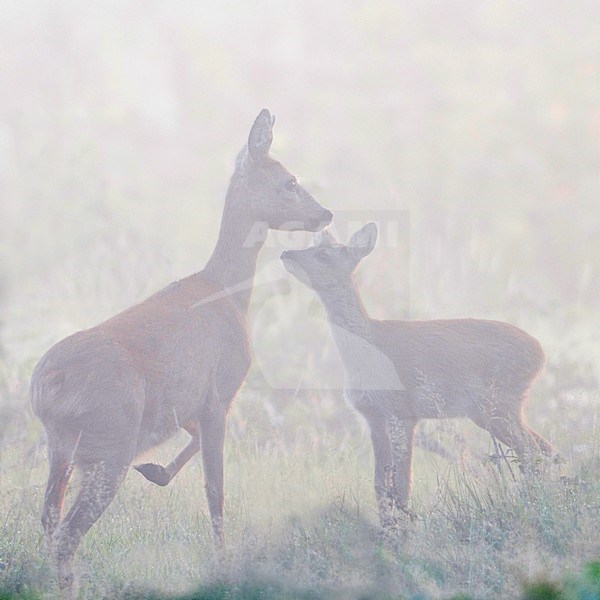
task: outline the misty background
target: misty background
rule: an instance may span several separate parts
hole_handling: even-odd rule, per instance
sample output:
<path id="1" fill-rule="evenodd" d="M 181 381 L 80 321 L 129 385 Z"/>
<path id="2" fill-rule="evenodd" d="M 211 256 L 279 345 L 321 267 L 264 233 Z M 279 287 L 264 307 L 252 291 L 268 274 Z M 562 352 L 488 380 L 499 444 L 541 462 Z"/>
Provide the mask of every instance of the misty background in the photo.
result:
<path id="1" fill-rule="evenodd" d="M 277 117 L 272 151 L 334 215 L 342 241 L 349 239 L 344 223 L 398 220 L 402 234 L 396 244 L 383 244 L 361 265 L 359 276 L 364 303 L 377 318 L 482 317 L 509 321 L 541 339 L 549 361 L 533 401 L 538 419 L 581 405 L 581 390 L 596 390 L 600 371 L 600 210 L 599 201 L 600 79 L 600 11 L 595 1 L 557 2 L 330 1 L 234 1 L 176 2 L 107 0 L 102 2 L 0 2 L 0 298 L 3 428 L 15 419 L 35 429 L 25 394 L 32 366 L 53 343 L 77 330 L 95 325 L 174 280 L 202 269 L 216 241 L 225 194 L 235 157 L 260 109 L 267 106 Z M 266 437 L 281 426 L 292 436 L 315 422 L 352 427 L 356 421 L 334 393 L 310 392 L 311 388 L 340 388 L 340 367 L 321 308 L 311 293 L 286 275 L 276 257 L 292 240 L 272 232 L 261 266 L 251 314 L 256 360 L 229 428 L 233 431 L 264 420 Z"/>

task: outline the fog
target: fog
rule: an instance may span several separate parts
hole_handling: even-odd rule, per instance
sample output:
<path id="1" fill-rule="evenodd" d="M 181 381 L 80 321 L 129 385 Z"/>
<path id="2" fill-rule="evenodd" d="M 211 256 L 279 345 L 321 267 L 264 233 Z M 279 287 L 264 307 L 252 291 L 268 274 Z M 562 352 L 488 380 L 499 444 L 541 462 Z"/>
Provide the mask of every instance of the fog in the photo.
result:
<path id="1" fill-rule="evenodd" d="M 483 318 L 509 322 L 539 340 L 546 354 L 546 368 L 535 384 L 526 412 L 531 423 L 556 445 L 567 461 L 552 477 L 576 478 L 597 466 L 600 363 L 600 10 L 596 2 L 471 2 L 262 0 L 249 5 L 240 1 L 6 2 L 0 0 L 0 468 L 6 510 L 14 489 L 32 490 L 31 511 L 39 511 L 46 473 L 43 429 L 30 410 L 27 390 L 33 366 L 54 343 L 76 331 L 92 327 L 167 285 L 202 269 L 216 244 L 226 192 L 238 155 L 261 108 L 276 115 L 271 152 L 334 217 L 331 229 L 344 245 L 356 230 L 372 220 L 380 226 L 377 245 L 358 267 L 357 282 L 366 310 L 375 319 Z M 344 374 L 323 307 L 314 293 L 283 269 L 280 252 L 312 245 L 312 233 L 271 231 L 260 256 L 248 320 L 254 360 L 230 413 L 226 441 L 231 481 L 245 447 L 282 454 L 275 472 L 298 451 L 310 455 L 324 473 L 337 451 L 350 452 L 365 486 L 357 494 L 373 513 L 371 453 L 367 425 L 343 399 Z M 441 431 L 427 422 L 417 431 L 417 446 L 431 449 L 433 437 L 455 458 L 464 439 L 471 457 L 490 453 L 490 438 L 459 423 Z M 423 450 L 415 478 L 416 505 L 427 505 L 437 472 Z M 349 482 L 338 472 L 331 492 L 295 507 L 297 515 L 329 504 Z M 413 587 L 429 594 L 457 592 L 490 594 L 494 586 L 466 587 L 459 582 L 441 588 Z M 568 567 L 557 551 L 526 574 L 561 573 Z M 10 475 L 34 452 L 31 478 L 25 482 Z M 574 567 L 593 558 L 594 549 L 573 554 Z M 299 493 L 302 468 L 292 469 L 292 490 Z M 225 482 L 226 508 L 240 499 Z M 288 517 L 283 496 L 276 496 L 281 523 Z M 0 568 L 14 551 L 0 544 Z M 29 541 L 42 532 L 33 513 Z M 190 478 L 200 491 L 202 477 L 199 465 Z M 245 494 L 242 475 L 229 486 Z M 518 580 L 508 568 L 500 579 Z M 249 504 L 239 522 L 254 512 Z M 597 477 L 588 489 L 598 490 Z"/>

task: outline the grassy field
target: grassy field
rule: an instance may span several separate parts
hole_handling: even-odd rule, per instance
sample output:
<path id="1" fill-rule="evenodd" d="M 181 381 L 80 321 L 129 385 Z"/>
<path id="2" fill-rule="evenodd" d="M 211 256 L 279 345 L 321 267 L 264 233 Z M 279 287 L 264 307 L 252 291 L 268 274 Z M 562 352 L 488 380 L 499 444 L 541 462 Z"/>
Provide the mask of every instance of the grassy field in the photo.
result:
<path id="1" fill-rule="evenodd" d="M 132 471 L 115 501 L 85 539 L 77 560 L 82 598 L 114 598 L 180 595 L 203 588 L 217 597 L 296 598 L 450 598 L 459 593 L 472 598 L 518 598 L 526 583 L 541 579 L 559 580 L 599 557 L 600 489 L 597 414 L 582 413 L 576 440 L 561 418 L 545 420 L 542 431 L 558 445 L 565 461 L 536 478 L 522 476 L 510 456 L 499 456 L 487 434 L 461 423 L 451 422 L 440 432 L 429 423 L 423 429 L 429 440 L 436 439 L 455 457 L 449 460 L 427 450 L 416 452 L 413 507 L 418 515 L 407 536 L 382 535 L 377 525 L 370 470 L 371 454 L 368 438 L 358 426 L 349 426 L 345 436 L 306 431 L 293 442 L 272 425 L 267 436 L 266 414 L 251 393 L 242 393 L 231 415 L 226 458 L 226 548 L 219 560 L 214 554 L 199 462 L 193 461 L 166 489 L 153 486 Z M 38 441 L 39 427 L 28 412 L 13 418 L 4 433 L 1 461 L 0 513 L 3 519 L 0 543 L 0 589 L 16 592 L 31 591 L 46 599 L 55 597 L 50 568 L 45 558 L 39 516 L 46 474 L 45 449 Z M 183 437 L 153 454 L 152 459 L 167 460 L 184 442 Z M 598 401 L 587 395 L 579 403 Z"/>

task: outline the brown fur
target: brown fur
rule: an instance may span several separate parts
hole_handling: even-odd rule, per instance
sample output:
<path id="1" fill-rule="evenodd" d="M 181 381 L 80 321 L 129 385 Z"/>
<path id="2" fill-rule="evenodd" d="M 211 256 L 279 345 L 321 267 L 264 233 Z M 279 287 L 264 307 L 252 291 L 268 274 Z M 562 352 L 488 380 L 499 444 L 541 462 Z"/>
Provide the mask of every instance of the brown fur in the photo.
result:
<path id="1" fill-rule="evenodd" d="M 187 461 L 201 449 L 209 508 L 216 540 L 221 540 L 223 507 L 223 444 L 227 409 L 245 377 L 252 358 L 246 319 L 258 254 L 269 228 L 320 230 L 333 216 L 310 196 L 281 164 L 269 157 L 273 121 L 268 111 L 263 110 L 255 121 L 229 187 L 217 246 L 203 271 L 172 284 L 141 303 L 88 330 L 77 332 L 53 346 L 37 364 L 30 383 L 33 410 L 47 431 L 50 469 L 42 517 L 45 533 L 57 561 L 60 587 L 70 594 L 73 582 L 72 558 L 82 538 L 113 499 L 135 456 L 162 442 L 183 427 L 191 436 L 190 443 L 166 466 L 147 464 L 136 467 L 149 481 L 166 486 Z M 82 471 L 82 486 L 68 514 L 62 519 L 64 494 L 74 466 Z"/>
<path id="2" fill-rule="evenodd" d="M 287 270 L 317 292 L 326 309 L 333 335 L 344 365 L 346 377 L 346 395 L 349 401 L 366 419 L 370 427 L 375 459 L 375 488 L 382 524 L 389 524 L 397 511 L 405 511 L 409 496 L 414 429 L 420 418 L 468 417 L 502 442 L 513 448 L 524 464 L 530 463 L 534 452 L 553 453 L 550 444 L 526 425 L 522 410 L 528 389 L 544 365 L 544 353 L 538 341 L 523 331 L 509 324 L 496 321 L 472 319 L 417 321 L 371 320 L 362 304 L 353 276 L 356 265 L 373 249 L 377 234 L 376 226 L 370 223 L 352 237 L 348 246 L 339 245 L 326 231 L 318 235 L 315 247 L 282 253 L 282 259 Z"/>

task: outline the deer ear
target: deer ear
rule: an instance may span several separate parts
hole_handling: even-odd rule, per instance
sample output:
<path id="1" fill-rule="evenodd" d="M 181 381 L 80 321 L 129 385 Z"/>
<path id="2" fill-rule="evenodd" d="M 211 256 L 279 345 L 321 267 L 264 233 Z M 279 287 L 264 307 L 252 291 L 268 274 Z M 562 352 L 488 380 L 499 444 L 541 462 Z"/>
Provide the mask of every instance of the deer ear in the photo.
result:
<path id="1" fill-rule="evenodd" d="M 236 171 L 244 168 L 246 164 L 248 156 L 248 147 L 244 146 L 240 152 L 238 154 L 235 161 L 235 165 Z"/>
<path id="2" fill-rule="evenodd" d="M 313 235 L 313 246 L 331 246 L 336 243 L 335 239 L 328 229 L 323 229 L 322 231 L 318 232 Z"/>
<path id="3" fill-rule="evenodd" d="M 268 156 L 269 151 L 273 138 L 272 129 L 274 121 L 270 113 L 267 109 L 263 109 L 257 117 L 253 125 L 248 138 L 248 151 L 252 160 L 257 161 L 262 160 Z"/>
<path id="4" fill-rule="evenodd" d="M 377 225 L 372 222 L 367 224 L 361 229 L 354 233 L 351 237 L 348 244 L 348 248 L 351 254 L 356 260 L 360 260 L 369 254 L 373 249 L 375 245 L 378 233 Z"/>

